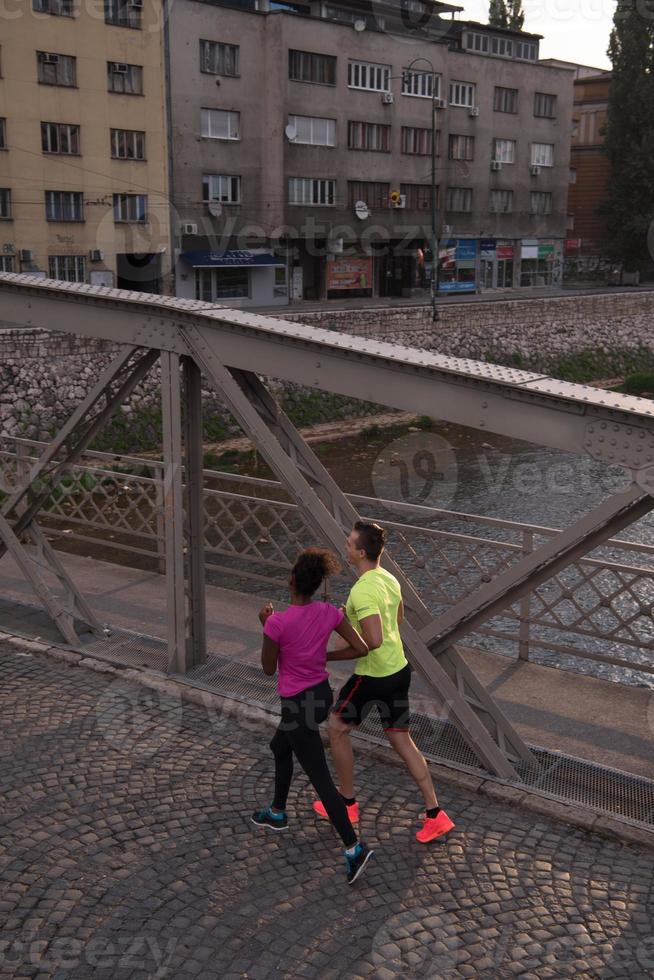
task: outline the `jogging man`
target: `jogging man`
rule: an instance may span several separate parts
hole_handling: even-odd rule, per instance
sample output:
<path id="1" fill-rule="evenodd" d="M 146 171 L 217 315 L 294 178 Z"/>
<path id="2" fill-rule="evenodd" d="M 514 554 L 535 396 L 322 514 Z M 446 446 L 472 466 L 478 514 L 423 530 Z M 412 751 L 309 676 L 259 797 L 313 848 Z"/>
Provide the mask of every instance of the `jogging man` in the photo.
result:
<path id="1" fill-rule="evenodd" d="M 379 566 L 386 539 L 386 530 L 373 523 L 357 520 L 347 540 L 346 556 L 357 572 L 358 580 L 352 588 L 346 604 L 346 618 L 363 638 L 370 650 L 367 656 L 359 658 L 354 673 L 342 688 L 329 717 L 329 733 L 331 749 L 340 789 L 352 824 L 360 818 L 354 790 L 354 760 L 350 736 L 352 729 L 361 724 L 372 708 L 377 707 L 385 733 L 392 747 L 402 759 L 422 794 L 426 809 L 422 826 L 415 836 L 420 843 L 427 843 L 445 834 L 455 825 L 439 806 L 432 779 L 426 761 L 410 736 L 409 692 L 411 669 L 405 656 L 399 630 L 404 613 L 400 584 L 394 576 Z M 355 659 L 352 649 L 329 651 L 328 660 Z M 318 816 L 327 817 L 322 802 L 316 800 L 312 807 Z"/>

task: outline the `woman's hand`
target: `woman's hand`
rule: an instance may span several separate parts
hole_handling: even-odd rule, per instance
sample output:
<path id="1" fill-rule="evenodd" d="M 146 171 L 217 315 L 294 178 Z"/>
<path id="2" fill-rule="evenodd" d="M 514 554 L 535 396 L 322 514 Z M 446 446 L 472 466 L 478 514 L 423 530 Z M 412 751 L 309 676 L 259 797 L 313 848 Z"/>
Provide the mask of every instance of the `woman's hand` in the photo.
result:
<path id="1" fill-rule="evenodd" d="M 274 611 L 272 603 L 269 602 L 259 611 L 258 616 L 259 620 L 264 627 L 268 618 Z"/>

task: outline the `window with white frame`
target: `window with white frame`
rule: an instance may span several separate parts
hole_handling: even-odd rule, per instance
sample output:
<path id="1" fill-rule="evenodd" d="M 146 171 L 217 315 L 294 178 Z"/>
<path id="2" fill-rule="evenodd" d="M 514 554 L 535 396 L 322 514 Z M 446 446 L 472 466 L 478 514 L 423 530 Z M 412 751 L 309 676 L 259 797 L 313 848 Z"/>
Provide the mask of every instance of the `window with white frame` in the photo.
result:
<path id="1" fill-rule="evenodd" d="M 557 96 L 552 94 L 536 92 L 534 99 L 534 116 L 544 118 L 555 118 Z"/>
<path id="2" fill-rule="evenodd" d="M 554 165 L 554 145 L 547 143 L 532 143 L 531 150 L 531 162 L 532 166 L 551 167 Z"/>
<path id="3" fill-rule="evenodd" d="M 6 118 L 0 117 L 0 150 L 7 149 L 6 134 Z"/>
<path id="4" fill-rule="evenodd" d="M 307 116 L 289 115 L 289 125 L 296 133 L 290 142 L 301 144 L 320 146 L 336 146 L 336 121 L 332 119 Z"/>
<path id="5" fill-rule="evenodd" d="M 142 66 L 116 62 L 107 62 L 107 87 L 109 92 L 121 94 L 136 95 L 143 95 L 143 70 Z"/>
<path id="6" fill-rule="evenodd" d="M 337 60 L 335 56 L 290 49 L 289 54 L 289 78 L 293 80 L 333 86 L 336 84 L 336 64 Z"/>
<path id="7" fill-rule="evenodd" d="M 349 61 L 348 66 L 348 87 L 353 88 L 381 92 L 389 91 L 390 85 L 391 66 L 361 61 Z"/>
<path id="8" fill-rule="evenodd" d="M 316 178 L 289 178 L 288 185 L 288 204 L 299 205 L 325 206 L 335 204 L 336 181 L 332 179 Z"/>
<path id="9" fill-rule="evenodd" d="M 489 211 L 495 213 L 509 213 L 513 211 L 513 190 L 494 189 L 490 191 Z"/>
<path id="10" fill-rule="evenodd" d="M 531 191 L 531 213 L 539 215 L 547 215 L 551 213 L 552 209 L 552 192 Z"/>
<path id="11" fill-rule="evenodd" d="M 44 153 L 68 155 L 80 155 L 80 127 L 76 125 L 56 123 L 42 122 L 41 129 L 42 149 Z"/>
<path id="12" fill-rule="evenodd" d="M 516 141 L 507 139 L 493 139 L 492 159 L 497 162 L 510 165 L 515 163 L 516 149 Z"/>
<path id="13" fill-rule="evenodd" d="M 494 111 L 513 114 L 516 114 L 518 110 L 518 89 L 496 86 L 494 93 Z"/>
<path id="14" fill-rule="evenodd" d="M 448 158 L 451 160 L 472 161 L 474 158 L 474 137 L 470 136 L 455 134 L 450 134 L 448 144 Z"/>
<path id="15" fill-rule="evenodd" d="M 491 39 L 491 53 L 498 56 L 505 57 L 511 57 L 513 53 L 513 41 L 507 38 L 494 36 Z"/>
<path id="16" fill-rule="evenodd" d="M 432 141 L 432 130 L 429 128 L 415 127 L 402 127 L 401 132 L 401 152 L 407 154 L 422 155 L 426 156 L 431 155 Z M 439 130 L 436 133 L 436 150 L 438 153 L 439 145 Z"/>
<path id="17" fill-rule="evenodd" d="M 528 61 L 537 61 L 538 48 L 536 43 L 521 41 L 516 41 L 514 54 L 516 59 Z"/>
<path id="18" fill-rule="evenodd" d="M 447 189 L 446 202 L 446 211 L 453 213 L 468 213 L 472 211 L 472 188 L 451 187 Z"/>
<path id="19" fill-rule="evenodd" d="M 84 220 L 83 201 L 83 193 L 79 192 L 57 191 L 45 191 L 45 208 L 47 220 L 57 222 L 80 222 Z"/>
<path id="20" fill-rule="evenodd" d="M 0 272 L 15 272 L 15 260 L 14 256 L 0 254 Z"/>
<path id="21" fill-rule="evenodd" d="M 348 121 L 348 149 L 380 152 L 390 152 L 391 126 L 382 124 L 352 121 Z"/>
<path id="22" fill-rule="evenodd" d="M 82 255 L 50 255 L 48 259 L 49 265 L 49 276 L 50 278 L 73 282 L 84 282 L 86 279 L 86 258 Z"/>
<path id="23" fill-rule="evenodd" d="M 287 266 L 283 265 L 274 266 L 274 272 L 273 295 L 280 296 L 288 296 Z"/>
<path id="24" fill-rule="evenodd" d="M 9 219 L 12 217 L 11 200 L 11 190 L 7 188 L 0 188 L 0 219 Z"/>
<path id="25" fill-rule="evenodd" d="M 38 83 L 43 84 L 70 87 L 76 87 L 76 57 L 47 52 L 37 51 L 37 67 Z"/>
<path id="26" fill-rule="evenodd" d="M 450 105 L 460 107 L 473 107 L 475 104 L 475 84 L 466 82 L 452 81 L 449 87 L 449 97 Z"/>
<path id="27" fill-rule="evenodd" d="M 219 202 L 225 204 L 238 204 L 241 200 L 241 178 L 237 175 L 228 175 L 206 174 L 202 177 L 203 189 L 203 202 Z"/>
<path id="28" fill-rule="evenodd" d="M 64 16 L 73 17 L 75 12 L 73 0 L 32 0 L 32 9 L 36 12 L 44 13 L 56 16 Z"/>
<path id="29" fill-rule="evenodd" d="M 431 72 L 423 72 L 411 70 L 404 70 L 402 73 L 402 94 L 404 95 L 431 99 L 433 97 L 438 98 L 440 94 L 440 76 Z"/>
<path id="30" fill-rule="evenodd" d="M 205 73 L 213 74 L 230 77 L 239 77 L 239 46 L 232 44 L 207 40 L 200 40 L 200 70 Z"/>
<path id="31" fill-rule="evenodd" d="M 466 32 L 466 41 L 465 41 L 467 50 L 482 53 L 489 53 L 490 49 L 490 37 L 487 35 L 476 33 Z"/>
<path id="32" fill-rule="evenodd" d="M 236 267 L 232 268 L 196 268 L 196 299 L 211 302 L 231 298 L 247 298 L 249 294 L 249 288 L 250 274 L 247 268 Z"/>
<path id="33" fill-rule="evenodd" d="M 240 140 L 240 112 L 219 109 L 201 108 L 201 136 L 207 138 L 230 140 Z"/>
<path id="34" fill-rule="evenodd" d="M 104 0 L 104 19 L 106 24 L 122 27 L 137 29 L 141 29 L 143 3 L 136 0 Z"/>
<path id="35" fill-rule="evenodd" d="M 139 131 L 135 131 L 111 129 L 111 157 L 115 159 L 136 160 L 145 160 L 145 132 Z"/>
<path id="36" fill-rule="evenodd" d="M 147 195 L 125 194 L 113 194 L 113 203 L 114 223 L 121 223 L 131 222 L 135 223 L 144 223 L 147 219 Z"/>

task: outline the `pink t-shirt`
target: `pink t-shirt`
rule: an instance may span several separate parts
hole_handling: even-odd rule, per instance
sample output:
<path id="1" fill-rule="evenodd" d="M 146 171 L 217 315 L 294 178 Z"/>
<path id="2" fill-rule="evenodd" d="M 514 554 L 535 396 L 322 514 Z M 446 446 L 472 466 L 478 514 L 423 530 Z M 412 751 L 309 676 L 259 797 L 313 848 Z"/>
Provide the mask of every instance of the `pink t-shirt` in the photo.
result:
<path id="1" fill-rule="evenodd" d="M 303 605 L 290 605 L 285 611 L 271 614 L 266 621 L 263 633 L 279 645 L 278 670 L 278 691 L 281 697 L 289 697 L 320 683 L 329 677 L 326 668 L 327 642 L 332 632 L 343 621 L 343 611 L 328 603 L 316 601 Z"/>

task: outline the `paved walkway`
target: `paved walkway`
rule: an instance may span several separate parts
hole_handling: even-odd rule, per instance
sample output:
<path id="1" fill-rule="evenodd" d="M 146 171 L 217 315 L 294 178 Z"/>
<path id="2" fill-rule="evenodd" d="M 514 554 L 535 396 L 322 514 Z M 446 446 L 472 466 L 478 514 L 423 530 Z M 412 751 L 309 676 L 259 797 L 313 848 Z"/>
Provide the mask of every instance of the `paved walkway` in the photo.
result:
<path id="1" fill-rule="evenodd" d="M 654 969 L 651 904 L 654 899 L 654 856 L 457 790 L 442 793 L 442 801 L 458 824 L 446 843 L 423 847 L 413 840 L 419 801 L 407 776 L 394 767 L 361 754 L 358 767 L 363 833 L 376 852 L 367 874 L 351 889 L 346 885 L 337 842 L 330 828 L 312 817 L 307 779 L 297 775 L 290 800 L 291 832 L 277 836 L 250 825 L 250 810 L 270 797 L 269 730 L 241 724 L 119 678 L 72 667 L 0 643 L 0 708 L 3 720 L 0 767 L 3 828 L 0 832 L 0 973 L 1 977 L 67 980 L 207 980 L 247 978 L 433 978 L 650 978 Z"/>

